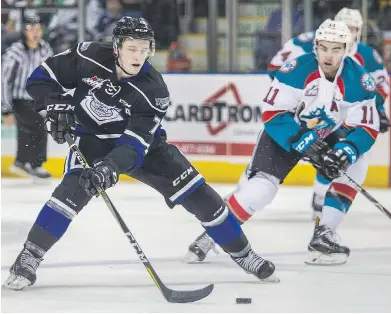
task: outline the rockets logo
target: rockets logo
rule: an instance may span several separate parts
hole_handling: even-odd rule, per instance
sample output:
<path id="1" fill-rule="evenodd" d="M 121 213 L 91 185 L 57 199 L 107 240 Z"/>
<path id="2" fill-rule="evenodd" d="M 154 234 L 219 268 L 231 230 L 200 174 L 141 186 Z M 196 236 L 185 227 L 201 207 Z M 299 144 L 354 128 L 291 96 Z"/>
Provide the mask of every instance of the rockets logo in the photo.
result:
<path id="1" fill-rule="evenodd" d="M 371 75 L 367 73 L 364 73 L 361 78 L 361 81 L 360 79 L 361 84 L 366 91 L 372 92 L 376 90 L 376 85 Z"/>
<path id="2" fill-rule="evenodd" d="M 292 60 L 292 61 L 285 62 L 280 69 L 280 72 L 286 73 L 290 72 L 295 69 L 297 65 L 297 61 L 296 60 Z"/>

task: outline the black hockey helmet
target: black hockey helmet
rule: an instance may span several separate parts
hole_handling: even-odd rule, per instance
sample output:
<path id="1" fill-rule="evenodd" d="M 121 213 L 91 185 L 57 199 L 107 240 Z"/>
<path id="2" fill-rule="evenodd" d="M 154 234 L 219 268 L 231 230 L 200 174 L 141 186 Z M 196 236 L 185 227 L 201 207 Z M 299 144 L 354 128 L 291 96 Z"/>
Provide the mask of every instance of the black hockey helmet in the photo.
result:
<path id="1" fill-rule="evenodd" d="M 40 18 L 38 15 L 34 14 L 26 14 L 23 18 L 23 27 L 25 30 L 27 26 L 32 25 L 39 24 L 41 23 Z"/>
<path id="2" fill-rule="evenodd" d="M 150 44 L 150 49 L 151 51 L 150 56 L 153 56 L 155 52 L 155 45 L 154 32 L 151 27 L 149 23 L 145 19 L 140 17 L 136 18 L 126 16 L 120 19 L 113 30 L 113 48 L 118 49 L 122 46 L 123 41 L 127 38 L 149 40 Z"/>

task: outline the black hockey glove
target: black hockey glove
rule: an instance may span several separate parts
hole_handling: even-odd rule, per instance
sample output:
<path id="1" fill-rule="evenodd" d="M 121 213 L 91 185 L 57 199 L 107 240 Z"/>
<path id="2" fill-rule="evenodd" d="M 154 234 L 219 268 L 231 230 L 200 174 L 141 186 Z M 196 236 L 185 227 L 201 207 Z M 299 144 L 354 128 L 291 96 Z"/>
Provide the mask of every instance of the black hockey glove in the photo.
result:
<path id="1" fill-rule="evenodd" d="M 317 137 L 319 136 L 314 131 L 303 128 L 296 136 L 290 139 L 292 148 L 300 153 L 305 157 L 311 160 L 313 163 L 318 164 L 323 153 L 330 149 L 327 144 L 327 143 Z"/>
<path id="2" fill-rule="evenodd" d="M 47 132 L 51 135 L 56 143 L 61 144 L 65 143 L 66 141 L 64 137 L 66 133 L 70 133 L 71 129 L 75 124 L 75 118 L 74 113 L 75 107 L 73 104 L 73 100 L 72 96 L 68 95 L 65 96 L 60 94 L 50 93 L 45 97 L 46 115 L 44 122 L 44 127 Z"/>
<path id="3" fill-rule="evenodd" d="M 96 187 L 100 187 L 105 190 L 113 186 L 118 182 L 119 172 L 118 166 L 108 159 L 106 159 L 98 164 L 93 168 L 88 168 L 83 170 L 81 175 L 79 179 L 79 183 L 89 196 L 98 196 L 99 194 Z"/>
<path id="4" fill-rule="evenodd" d="M 323 176 L 332 181 L 340 176 L 340 171 L 346 171 L 349 165 L 355 162 L 358 158 L 358 154 L 356 150 L 353 146 L 348 143 L 344 142 L 339 142 L 331 149 L 326 153 L 321 156 L 321 159 L 318 163 L 320 172 Z"/>
<path id="5" fill-rule="evenodd" d="M 380 121 L 380 125 L 379 129 L 380 133 L 384 133 L 387 132 L 391 125 L 390 126 L 390 122 L 384 110 L 379 110 L 378 112 Z"/>

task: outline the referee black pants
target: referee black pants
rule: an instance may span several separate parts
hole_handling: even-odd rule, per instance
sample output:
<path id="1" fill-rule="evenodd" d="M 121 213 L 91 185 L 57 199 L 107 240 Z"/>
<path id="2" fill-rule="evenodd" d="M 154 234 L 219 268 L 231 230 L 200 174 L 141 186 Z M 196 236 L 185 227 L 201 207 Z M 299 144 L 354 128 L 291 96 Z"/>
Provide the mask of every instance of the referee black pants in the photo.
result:
<path id="1" fill-rule="evenodd" d="M 24 163 L 29 162 L 33 168 L 39 167 L 46 161 L 47 155 L 47 134 L 44 128 L 44 121 L 40 114 L 36 112 L 33 107 L 32 101 L 19 99 L 13 101 L 14 114 L 17 124 L 17 148 L 16 161 Z"/>

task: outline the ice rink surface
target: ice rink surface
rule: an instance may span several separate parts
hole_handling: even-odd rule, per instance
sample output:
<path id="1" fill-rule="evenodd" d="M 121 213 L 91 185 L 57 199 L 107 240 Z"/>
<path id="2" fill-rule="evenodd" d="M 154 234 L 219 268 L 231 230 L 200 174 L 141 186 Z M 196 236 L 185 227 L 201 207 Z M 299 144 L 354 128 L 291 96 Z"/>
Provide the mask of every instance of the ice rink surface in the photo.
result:
<path id="1" fill-rule="evenodd" d="M 108 193 L 159 275 L 168 286 L 175 289 L 199 288 L 210 283 L 215 283 L 215 289 L 209 297 L 193 304 L 170 304 L 165 301 L 138 259 L 133 249 L 101 199 L 94 199 L 75 219 L 62 239 L 46 256 L 38 271 L 38 279 L 35 285 L 24 291 L 18 292 L 2 289 L 2 312 L 9 312 L 353 312 L 391 312 L 391 221 L 363 197 L 359 195 L 339 231 L 343 243 L 352 249 L 351 257 L 346 265 L 333 267 L 311 266 L 305 265 L 306 247 L 311 237 L 313 228 L 309 207 L 311 188 L 282 187 L 273 204 L 244 225 L 244 229 L 256 252 L 276 263 L 276 273 L 281 280 L 279 284 L 261 283 L 245 273 L 223 252 L 217 255 L 212 254 L 204 264 L 188 265 L 180 262 L 188 246 L 202 230 L 198 222 L 181 207 L 170 210 L 160 195 L 149 187 L 140 184 L 121 182 Z M 3 180 L 1 205 L 2 227 L 1 249 L 2 283 L 8 274 L 8 269 L 18 254 L 30 228 L 44 202 L 48 199 L 56 182 L 51 185 L 29 185 L 23 181 Z M 385 206 L 391 209 L 391 190 L 369 190 Z M 231 185 L 214 185 L 222 196 L 233 190 Z M 237 297 L 252 297 L 252 304 L 234 304 Z"/>

